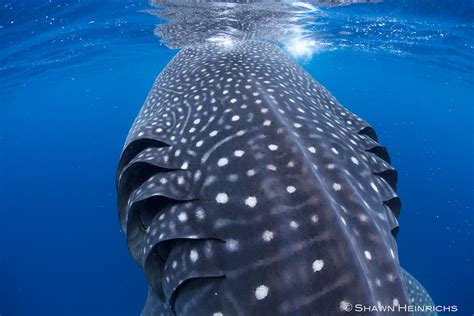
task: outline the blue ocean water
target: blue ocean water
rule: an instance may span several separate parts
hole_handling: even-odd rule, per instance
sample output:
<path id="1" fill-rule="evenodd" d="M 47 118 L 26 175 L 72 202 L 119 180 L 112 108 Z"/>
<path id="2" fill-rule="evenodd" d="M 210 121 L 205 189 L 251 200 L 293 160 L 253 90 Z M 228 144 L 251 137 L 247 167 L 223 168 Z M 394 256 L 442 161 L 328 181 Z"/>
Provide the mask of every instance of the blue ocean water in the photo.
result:
<path id="1" fill-rule="evenodd" d="M 116 206 L 115 170 L 125 137 L 156 76 L 177 51 L 164 47 L 152 32 L 160 19 L 144 11 L 151 9 L 147 1 L 40 0 L 2 1 L 0 5 L 0 151 L 1 199 L 0 216 L 0 315 L 139 315 L 146 296 L 146 283 L 142 273 L 128 253 L 124 237 L 119 228 Z M 402 265 L 426 286 L 437 305 L 459 305 L 460 315 L 472 315 L 474 311 L 473 237 L 474 143 L 474 2 L 469 0 L 388 0 L 380 3 L 321 8 L 313 22 L 306 27 L 314 39 L 313 52 L 296 57 L 306 70 L 331 91 L 341 103 L 374 126 L 382 143 L 387 146 L 399 175 L 399 193 L 403 202 L 398 243 Z"/>

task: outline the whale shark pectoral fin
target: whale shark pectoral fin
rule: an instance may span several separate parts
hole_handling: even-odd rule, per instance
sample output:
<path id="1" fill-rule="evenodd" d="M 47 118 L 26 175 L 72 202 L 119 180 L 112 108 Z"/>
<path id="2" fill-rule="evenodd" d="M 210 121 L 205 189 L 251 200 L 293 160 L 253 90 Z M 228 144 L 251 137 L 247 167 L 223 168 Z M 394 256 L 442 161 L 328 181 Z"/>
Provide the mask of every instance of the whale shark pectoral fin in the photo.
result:
<path id="1" fill-rule="evenodd" d="M 408 295 L 410 305 L 419 307 L 434 306 L 435 305 L 430 295 L 423 285 L 414 277 L 409 273 L 405 269 L 401 268 L 403 277 L 404 278 L 406 291 Z M 436 316 L 438 315 L 436 311 L 424 311 L 422 312 L 416 312 L 412 315 L 417 316 Z"/>
<path id="2" fill-rule="evenodd" d="M 143 309 L 141 313 L 141 316 L 153 316 L 157 315 L 168 316 L 172 316 L 173 314 L 169 305 L 165 302 L 156 294 L 152 288 L 149 288 L 148 293 L 147 299 Z"/>

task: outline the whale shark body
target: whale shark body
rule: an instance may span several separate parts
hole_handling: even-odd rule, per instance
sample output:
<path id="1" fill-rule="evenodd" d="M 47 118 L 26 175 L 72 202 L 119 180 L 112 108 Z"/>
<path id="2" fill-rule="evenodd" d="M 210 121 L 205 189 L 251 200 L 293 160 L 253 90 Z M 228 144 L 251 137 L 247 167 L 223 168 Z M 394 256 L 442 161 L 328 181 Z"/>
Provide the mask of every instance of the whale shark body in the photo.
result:
<path id="1" fill-rule="evenodd" d="M 396 193 L 397 173 L 391 165 L 387 150 L 378 143 L 375 131 L 369 124 L 346 109 L 322 86 L 274 44 L 257 41 L 243 41 L 206 43 L 187 47 L 180 51 L 158 77 L 127 138 L 117 172 L 120 223 L 126 234 L 130 253 L 144 269 L 150 288 L 143 315 L 344 315 L 357 304 L 368 306 L 402 306 L 407 304 L 432 305 L 430 297 L 420 285 L 400 267 L 396 242 L 401 201 Z M 370 315 L 388 314 L 373 310 Z"/>

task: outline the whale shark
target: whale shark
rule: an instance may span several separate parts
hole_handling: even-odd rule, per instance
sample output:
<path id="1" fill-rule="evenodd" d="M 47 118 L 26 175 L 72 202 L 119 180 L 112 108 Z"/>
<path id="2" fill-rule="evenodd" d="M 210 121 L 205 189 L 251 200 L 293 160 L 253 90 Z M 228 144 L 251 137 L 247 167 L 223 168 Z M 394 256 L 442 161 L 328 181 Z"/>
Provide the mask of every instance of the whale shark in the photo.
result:
<path id="1" fill-rule="evenodd" d="M 142 315 L 348 315 L 356 305 L 376 307 L 363 315 L 414 314 L 408 310 L 381 312 L 383 306 L 434 305 L 428 292 L 400 266 L 396 240 L 401 203 L 397 192 L 397 171 L 392 167 L 388 150 L 378 142 L 376 132 L 368 123 L 341 105 L 336 98 L 275 44 L 256 40 L 201 42 L 181 49 L 158 76 L 127 137 L 116 174 L 119 218 L 131 254 L 143 269 L 149 286 L 149 293 Z"/>

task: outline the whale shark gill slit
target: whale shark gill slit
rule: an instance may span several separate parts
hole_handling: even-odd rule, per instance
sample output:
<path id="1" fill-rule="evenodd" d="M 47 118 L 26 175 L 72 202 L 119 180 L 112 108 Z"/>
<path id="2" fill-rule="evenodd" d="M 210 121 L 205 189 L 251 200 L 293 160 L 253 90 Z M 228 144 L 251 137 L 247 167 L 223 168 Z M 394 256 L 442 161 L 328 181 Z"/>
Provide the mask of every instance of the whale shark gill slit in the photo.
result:
<path id="1" fill-rule="evenodd" d="M 369 137 L 376 142 L 378 141 L 378 137 L 375 130 L 370 126 L 366 126 L 358 132 L 361 135 L 365 135 Z"/>
<path id="2" fill-rule="evenodd" d="M 122 170 L 133 158 L 137 156 L 138 153 L 145 149 L 153 147 L 162 147 L 170 145 L 157 139 L 144 138 L 138 139 L 131 143 L 127 145 L 123 151 L 120 159 L 116 177 L 118 185 L 120 183 L 119 178 L 120 174 Z"/>

